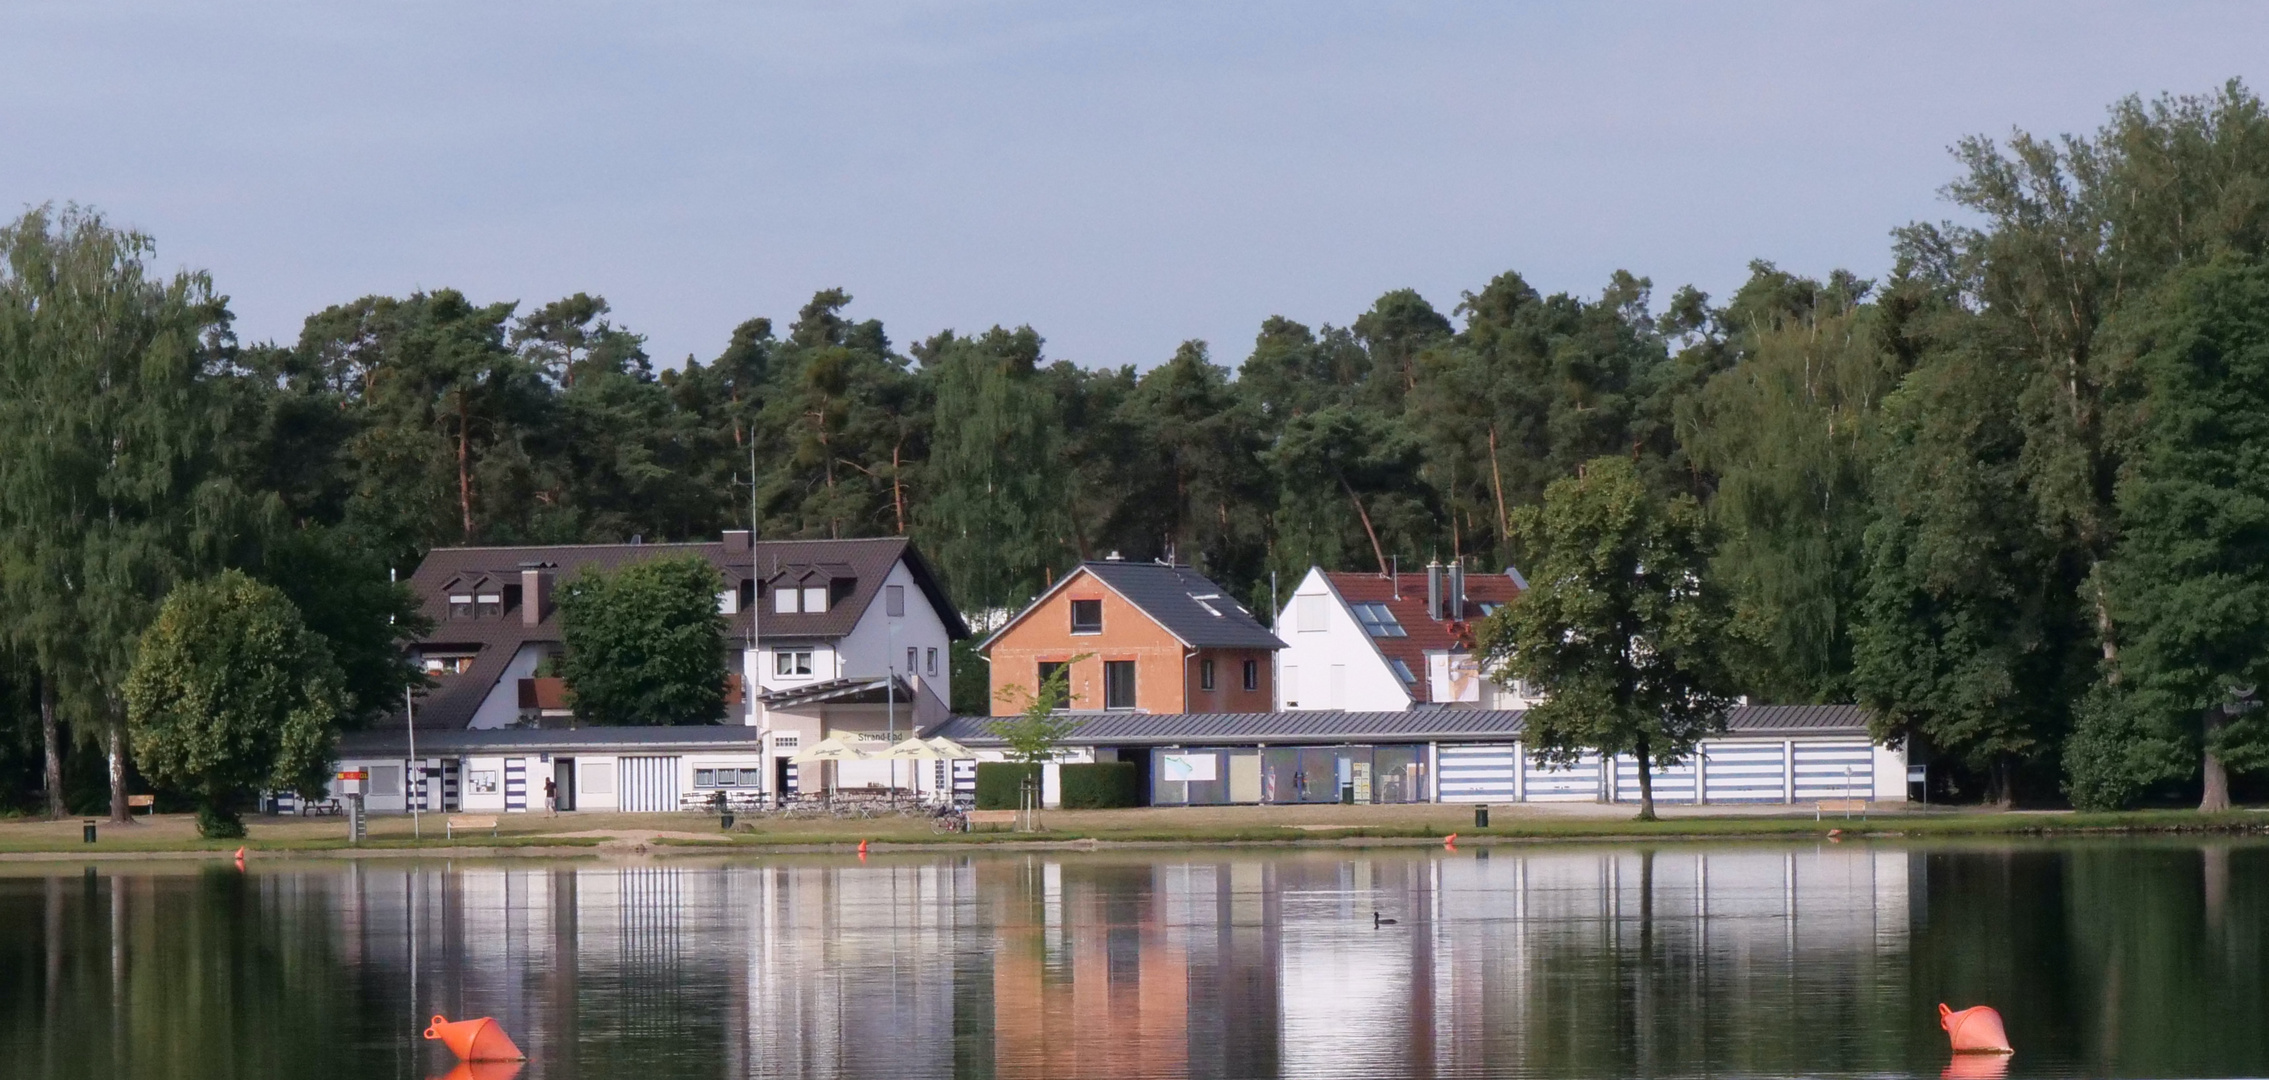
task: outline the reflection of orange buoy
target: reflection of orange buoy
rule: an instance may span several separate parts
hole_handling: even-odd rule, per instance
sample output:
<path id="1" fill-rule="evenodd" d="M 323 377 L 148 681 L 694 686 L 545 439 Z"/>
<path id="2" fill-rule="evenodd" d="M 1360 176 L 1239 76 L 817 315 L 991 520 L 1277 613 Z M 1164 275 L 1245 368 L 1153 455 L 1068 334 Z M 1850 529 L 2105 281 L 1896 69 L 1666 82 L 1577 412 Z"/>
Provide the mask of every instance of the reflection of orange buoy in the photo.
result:
<path id="1" fill-rule="evenodd" d="M 1971 1053 L 1967 1054 L 1954 1054 L 1941 1075 L 1941 1080 L 2003 1080 L 2007 1076 L 2012 1055 L 1993 1053 Z"/>
<path id="2" fill-rule="evenodd" d="M 2012 1053 L 2002 1019 L 1996 1010 L 1988 1006 L 1976 1006 L 1956 1012 L 1941 1002 L 1939 1009 L 1941 1026 L 1948 1033 L 1953 1051 L 1957 1053 Z"/>
<path id="3" fill-rule="evenodd" d="M 525 1056 L 494 1020 L 488 1017 L 452 1022 L 437 1014 L 423 1034 L 426 1039 L 443 1041 L 458 1057 L 468 1062 L 504 1062 L 525 1060 Z"/>
<path id="4" fill-rule="evenodd" d="M 488 1061 L 474 1062 L 462 1062 L 443 1079 L 445 1080 L 514 1080 L 525 1067 L 521 1061 Z"/>

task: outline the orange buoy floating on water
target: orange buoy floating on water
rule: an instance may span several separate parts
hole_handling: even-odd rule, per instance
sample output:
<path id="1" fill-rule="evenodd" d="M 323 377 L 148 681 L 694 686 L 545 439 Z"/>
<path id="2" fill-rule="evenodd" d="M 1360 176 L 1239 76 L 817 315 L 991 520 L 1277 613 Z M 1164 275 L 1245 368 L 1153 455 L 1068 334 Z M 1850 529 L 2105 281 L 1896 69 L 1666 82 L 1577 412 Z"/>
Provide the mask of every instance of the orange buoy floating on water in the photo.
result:
<path id="1" fill-rule="evenodd" d="M 858 853 L 863 856 L 867 853 L 869 843 L 867 839 L 861 839 L 858 845 Z"/>
<path id="2" fill-rule="evenodd" d="M 1453 832 L 1445 837 L 1443 842 L 1445 849 L 1455 850 L 1455 844 L 1458 834 Z"/>
<path id="3" fill-rule="evenodd" d="M 443 1041 L 457 1056 L 467 1062 L 513 1062 L 525 1060 L 525 1055 L 493 1019 L 486 1017 L 461 1021 L 450 1021 L 436 1014 L 424 1034 L 425 1039 Z"/>
<path id="4" fill-rule="evenodd" d="M 514 1080 L 524 1068 L 524 1061 L 485 1061 L 477 1062 L 461 1062 L 443 1080 Z"/>
<path id="5" fill-rule="evenodd" d="M 1948 1033 L 1953 1051 L 1957 1053 L 2012 1053 L 2002 1019 L 1994 1008 L 1982 1005 L 1956 1011 L 1941 1002 L 1939 1009 L 1941 1027 Z"/>

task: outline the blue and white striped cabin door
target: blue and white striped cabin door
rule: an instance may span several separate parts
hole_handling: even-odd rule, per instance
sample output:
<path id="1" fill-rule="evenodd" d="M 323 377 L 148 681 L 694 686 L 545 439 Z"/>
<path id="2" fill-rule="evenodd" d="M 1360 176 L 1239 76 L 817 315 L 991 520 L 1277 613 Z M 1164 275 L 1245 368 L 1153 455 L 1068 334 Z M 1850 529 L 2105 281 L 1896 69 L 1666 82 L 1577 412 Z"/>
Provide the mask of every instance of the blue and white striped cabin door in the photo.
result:
<path id="1" fill-rule="evenodd" d="M 504 766 L 504 783 L 505 811 L 510 812 L 525 812 L 527 808 L 527 758 L 506 758 Z"/>
<path id="2" fill-rule="evenodd" d="M 1667 768 L 1658 766 L 1652 769 L 1653 795 L 1659 803 L 1692 803 L 1697 801 L 1695 761 L 1690 759 L 1680 765 Z M 1618 802 L 1637 803 L 1642 797 L 1637 759 L 1629 755 L 1618 755 L 1616 759 L 1615 795 Z"/>
<path id="3" fill-rule="evenodd" d="M 1584 754 L 1568 769 L 1546 768 L 1530 757 L 1524 764 L 1523 789 L 1524 801 L 1545 802 L 1571 802 L 1600 801 L 1604 794 L 1604 768 L 1601 758 L 1595 754 Z"/>
<path id="4" fill-rule="evenodd" d="M 1794 743 L 1794 794 L 1797 801 L 1829 799 L 1871 799 L 1873 791 L 1873 756 L 1871 744 L 1863 740 L 1828 742 Z"/>
<path id="5" fill-rule="evenodd" d="M 627 756 L 618 759 L 618 796 L 620 809 L 627 812 L 668 812 L 680 809 L 679 800 L 680 758 L 673 756 Z"/>
<path id="6" fill-rule="evenodd" d="M 974 804 L 976 785 L 977 762 L 973 760 L 957 759 L 951 762 L 951 794 L 955 801 Z"/>
<path id="7" fill-rule="evenodd" d="M 1438 748 L 1436 786 L 1439 801 L 1446 803 L 1502 803 L 1516 801 L 1516 771 L 1521 763 L 1518 743 L 1498 744 L 1443 744 Z"/>
<path id="8" fill-rule="evenodd" d="M 1705 796 L 1709 803 L 1782 803 L 1787 798 L 1785 744 L 1779 741 L 1765 742 L 1706 742 L 1702 747 Z"/>

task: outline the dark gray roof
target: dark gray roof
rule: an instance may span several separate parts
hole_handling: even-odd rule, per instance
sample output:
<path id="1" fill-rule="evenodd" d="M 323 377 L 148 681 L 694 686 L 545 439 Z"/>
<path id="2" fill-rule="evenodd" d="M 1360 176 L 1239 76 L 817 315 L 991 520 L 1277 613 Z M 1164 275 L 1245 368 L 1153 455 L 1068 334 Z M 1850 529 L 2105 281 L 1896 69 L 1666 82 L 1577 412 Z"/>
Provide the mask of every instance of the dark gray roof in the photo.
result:
<path id="1" fill-rule="evenodd" d="M 1187 645 L 1198 648 L 1239 648 L 1280 649 L 1286 646 L 1222 588 L 1190 567 L 1146 562 L 1105 560 L 1085 562 L 1081 565 Z"/>
<path id="2" fill-rule="evenodd" d="M 1520 711 L 1457 709 L 1418 709 L 1387 712 L 1350 712 L 1338 710 L 1301 710 L 1265 713 L 1205 713 L 1159 714 L 1128 712 L 1079 713 L 1080 725 L 1065 741 L 1077 745 L 1251 745 L 1257 743 L 1325 743 L 1391 741 L 1489 741 L 1514 737 L 1520 729 Z M 997 717 L 958 716 L 946 722 L 934 732 L 970 746 L 990 746 L 1002 743 L 990 730 Z"/>
<path id="3" fill-rule="evenodd" d="M 1422 708 L 1387 712 L 1350 712 L 1338 710 L 1301 710 L 1265 713 L 1186 713 L 1090 712 L 1073 714 L 1081 723 L 1064 741 L 1072 745 L 1173 746 L 1415 741 L 1486 742 L 1516 738 L 1523 728 L 1523 711 L 1446 708 Z M 1858 706 L 1764 706 L 1735 708 L 1728 715 L 1728 733 L 1735 736 L 1780 734 L 1809 736 L 1865 734 L 1865 714 Z M 998 717 L 956 716 L 930 732 L 974 747 L 1002 745 L 991 729 Z"/>
<path id="4" fill-rule="evenodd" d="M 518 605 L 496 618 L 451 619 L 447 597 L 453 591 L 473 591 L 481 581 L 489 588 L 518 590 L 523 568 L 550 573 L 557 588 L 587 569 L 611 571 L 632 563 L 664 557 L 699 557 L 717 567 L 727 589 L 735 590 L 754 573 L 766 582 L 766 598 L 728 618 L 728 644 L 745 641 L 750 619 L 755 616 L 763 641 L 827 640 L 847 635 L 877 596 L 890 568 L 902 560 L 953 638 L 968 637 L 968 629 L 927 564 L 906 538 L 758 541 L 751 548 L 744 533 L 728 533 L 728 539 L 713 542 L 434 548 L 408 580 L 435 630 L 418 644 L 430 648 L 455 646 L 475 653 L 471 671 L 441 678 L 421 697 L 415 717 L 420 730 L 454 730 L 467 724 L 523 643 L 561 641 L 557 607 L 542 606 L 537 624 L 528 626 Z M 824 612 L 781 614 L 769 600 L 770 582 L 813 575 L 857 581 L 850 595 Z"/>
<path id="5" fill-rule="evenodd" d="M 633 752 L 671 750 L 752 750 L 761 746 L 762 729 L 745 725 L 689 725 L 681 726 L 591 727 L 564 729 L 461 729 L 442 731 L 419 730 L 416 742 L 419 756 L 454 756 L 479 753 Z M 409 751 L 407 733 L 396 729 L 355 732 L 341 737 L 339 754 L 344 757 L 406 757 Z"/>
<path id="6" fill-rule="evenodd" d="M 1728 713 L 1728 730 L 1735 734 L 1761 734 L 1782 732 L 1812 734 L 1827 732 L 1838 733 L 1865 733 L 1868 729 L 1868 715 L 1863 707 L 1851 704 L 1836 705 L 1785 705 L 1737 707 Z"/>
<path id="7" fill-rule="evenodd" d="M 758 696 L 766 706 L 776 708 L 825 702 L 849 702 L 886 703 L 895 693 L 895 701 L 910 704 L 914 699 L 912 688 L 903 678 L 895 675 L 848 677 L 764 692 Z"/>

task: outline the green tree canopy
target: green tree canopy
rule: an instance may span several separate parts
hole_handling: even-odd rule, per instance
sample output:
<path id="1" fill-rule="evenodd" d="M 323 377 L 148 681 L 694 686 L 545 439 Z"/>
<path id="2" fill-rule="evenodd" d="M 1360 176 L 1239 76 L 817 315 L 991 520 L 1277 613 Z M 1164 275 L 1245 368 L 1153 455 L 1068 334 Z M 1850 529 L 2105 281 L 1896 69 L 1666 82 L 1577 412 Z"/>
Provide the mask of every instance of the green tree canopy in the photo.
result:
<path id="1" fill-rule="evenodd" d="M 306 628 L 297 609 L 281 591 L 231 569 L 210 580 L 184 583 L 170 594 L 143 638 L 124 694 L 139 766 L 151 781 L 194 797 L 200 808 L 200 829 L 208 836 L 243 834 L 235 809 L 241 796 L 256 788 L 290 789 L 312 797 L 324 789 L 340 725 L 349 707 L 344 681 L 322 639 Z"/>
<path id="2" fill-rule="evenodd" d="M 724 620 L 717 610 L 723 579 L 708 561 L 691 557 L 664 557 L 633 563 L 611 572 L 589 569 L 560 588 L 558 598 L 565 648 L 561 666 L 578 720 L 602 725 L 670 725 L 718 723 L 724 716 L 725 666 Z"/>
<path id="3" fill-rule="evenodd" d="M 2118 806 L 2158 779 L 2203 773 L 2202 810 L 2229 809 L 2228 767 L 2259 768 L 2269 764 L 2269 715 L 2261 708 L 2263 688 L 2269 687 L 2269 264 L 2226 257 L 2175 278 L 2140 339 L 2139 373 L 2144 389 L 2141 432 L 2118 484 L 2118 513 L 2125 526 L 2106 575 L 2111 611 L 2124 639 L 2105 696 L 2088 715 L 2069 755 L 2073 798 L 2084 806 Z"/>
<path id="4" fill-rule="evenodd" d="M 1653 820 L 1652 770 L 1685 760 L 1704 737 L 1722 731 L 1725 711 L 1733 703 L 1721 644 L 1725 621 L 1722 602 L 1708 579 L 1708 528 L 1700 505 L 1689 496 L 1666 498 L 1650 492 L 1627 457 L 1605 457 L 1590 461 L 1581 475 L 1550 484 L 1540 507 L 1525 508 L 1515 519 L 1516 534 L 1535 551 L 1527 592 L 1486 619 L 1478 633 L 1482 663 L 1499 678 L 1524 680 L 1549 696 L 1525 715 L 1524 742 L 1541 761 L 1567 766 L 1586 752 L 1633 755 L 1639 766 L 1642 820 Z"/>
<path id="5" fill-rule="evenodd" d="M 121 694 L 138 640 L 175 581 L 217 568 L 251 536 L 259 516 L 222 465 L 233 413 L 221 391 L 234 347 L 225 303 L 202 273 L 155 277 L 145 266 L 154 249 L 149 237 L 113 228 L 92 211 L 39 208 L 0 230 L 0 588 L 7 614 L 0 633 L 32 660 L 39 674 L 50 780 L 60 779 L 54 721 L 59 709 L 108 742 L 114 819 L 125 818 L 126 752 Z M 59 807 L 57 784 L 50 782 L 50 807 Z"/>

